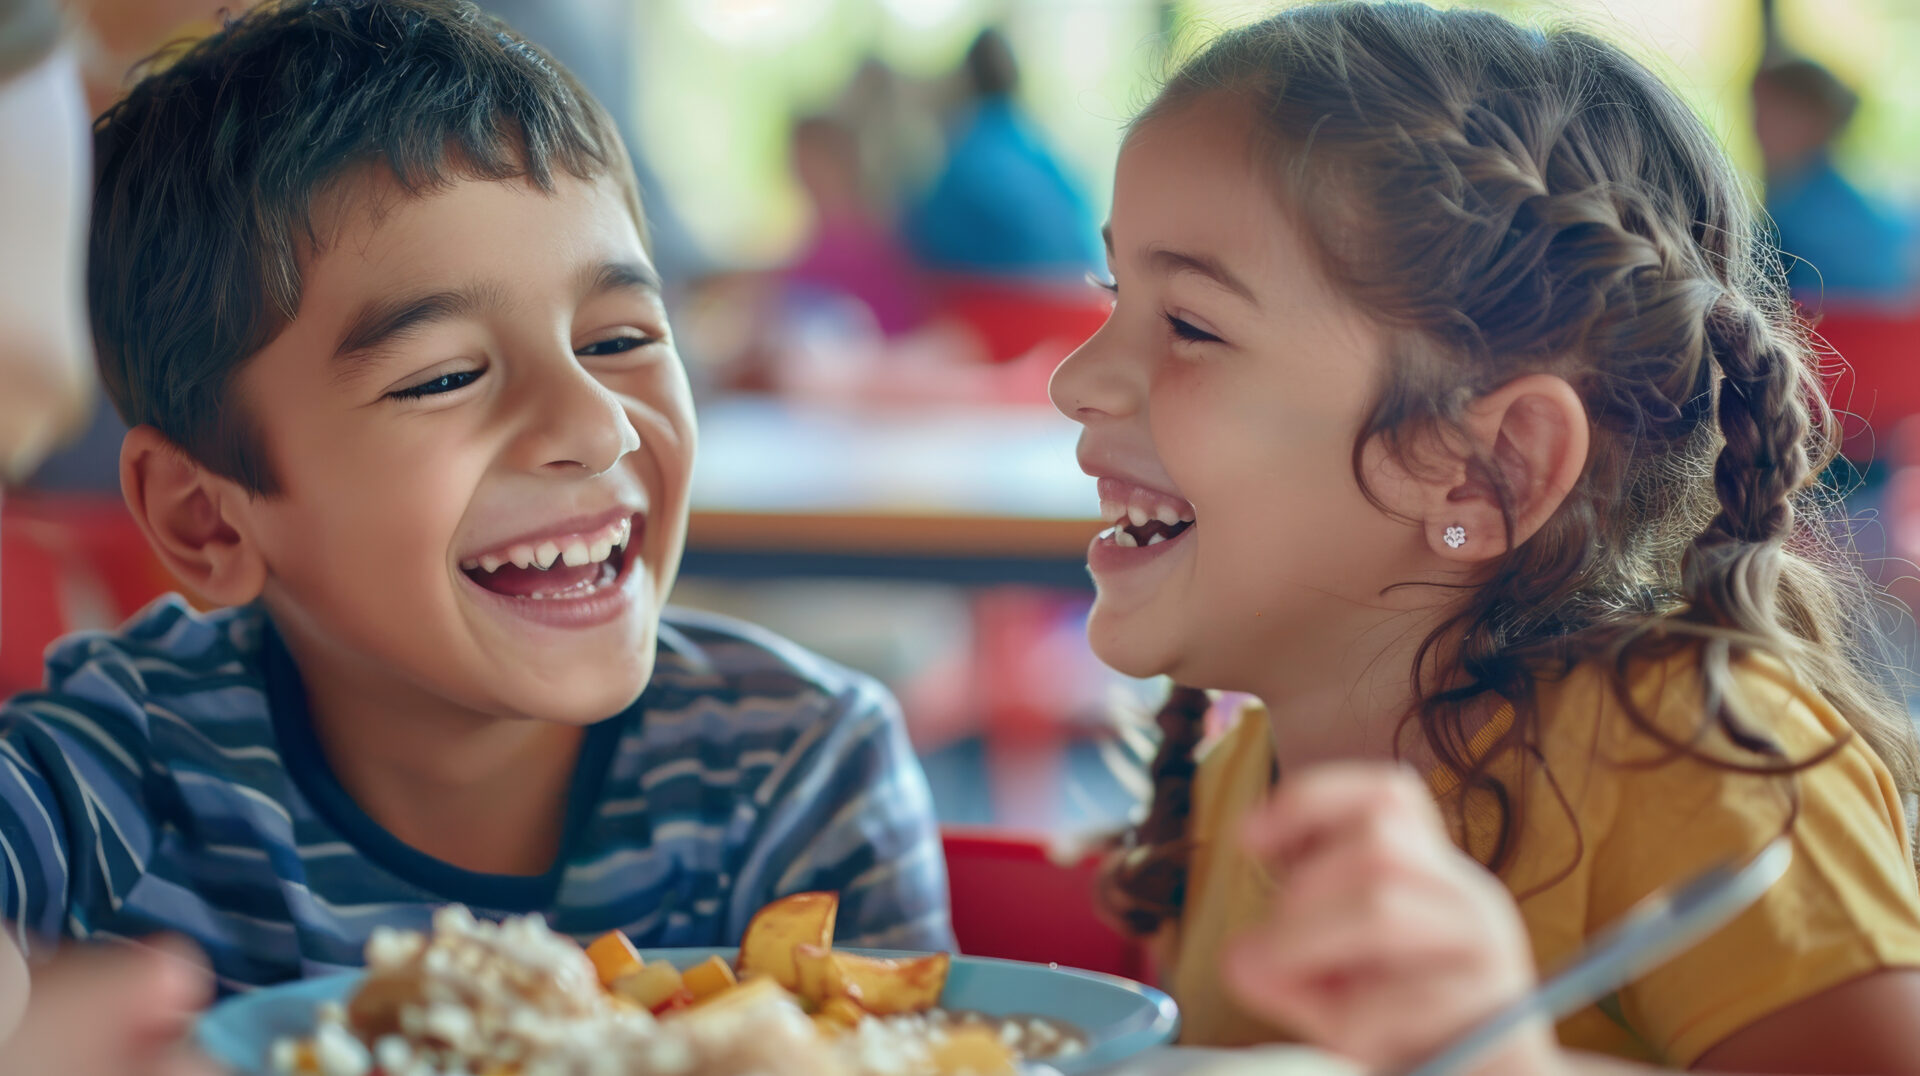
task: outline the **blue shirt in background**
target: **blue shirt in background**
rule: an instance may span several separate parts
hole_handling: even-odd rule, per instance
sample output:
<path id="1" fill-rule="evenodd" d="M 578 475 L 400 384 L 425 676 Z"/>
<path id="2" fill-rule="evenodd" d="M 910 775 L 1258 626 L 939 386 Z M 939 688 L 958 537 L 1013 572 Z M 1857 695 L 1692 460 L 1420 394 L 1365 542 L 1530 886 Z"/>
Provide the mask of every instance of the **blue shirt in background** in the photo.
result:
<path id="1" fill-rule="evenodd" d="M 412 850 L 361 812 L 331 773 L 309 722 L 298 671 L 263 611 L 253 606 L 201 615 L 169 596 L 114 632 L 70 636 L 49 651 L 47 691 L 20 695 L 0 710 L 0 919 L 13 923 L 20 939 L 133 937 L 159 931 L 181 932 L 204 948 L 225 993 L 360 966 L 366 938 L 376 926 L 428 930 L 433 908 L 458 901 L 484 917 L 541 911 L 554 929 L 584 941 L 612 929 L 626 930 L 640 947 L 735 945 L 757 908 L 792 891 L 839 891 L 838 941 L 849 946 L 951 950 L 944 863 L 929 793 L 892 697 L 873 680 L 837 667 L 769 633 L 720 618 L 673 612 L 661 624 L 656 672 L 638 702 L 588 731 L 569 798 L 562 852 L 543 877 L 475 874 Z"/>
<path id="2" fill-rule="evenodd" d="M 1794 176 L 1772 180 L 1767 189 L 1766 208 L 1772 218 L 1787 268 L 1789 285 L 1795 296 L 1817 300 L 1823 297 L 1877 299 L 1904 298 L 1914 287 L 1912 231 L 1908 224 L 1874 204 L 1839 173 L 1828 156 L 1820 154 Z"/>
<path id="3" fill-rule="evenodd" d="M 946 165 L 928 193 L 908 214 L 905 229 L 909 247 L 924 264 L 935 269 L 990 275 L 1076 277 L 1101 265 L 1104 257 L 1089 201 L 1046 146 L 1042 134 L 1009 97 L 986 97 L 959 129 L 951 145 Z"/>

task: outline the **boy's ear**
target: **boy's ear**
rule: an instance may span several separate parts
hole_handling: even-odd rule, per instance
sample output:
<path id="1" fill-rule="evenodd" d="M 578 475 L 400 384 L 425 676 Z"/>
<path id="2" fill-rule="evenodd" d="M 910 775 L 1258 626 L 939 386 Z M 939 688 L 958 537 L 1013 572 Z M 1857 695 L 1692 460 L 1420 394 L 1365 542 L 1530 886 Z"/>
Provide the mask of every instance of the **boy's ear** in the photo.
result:
<path id="1" fill-rule="evenodd" d="M 1466 454 L 1455 457 L 1440 480 L 1425 484 L 1428 498 L 1423 526 L 1429 548 L 1445 559 L 1465 563 L 1482 562 L 1501 555 L 1532 537 L 1555 513 L 1576 484 L 1587 462 L 1590 434 L 1587 414 L 1578 393 L 1562 378 L 1547 373 L 1523 376 L 1470 403 L 1464 425 Z"/>
<path id="2" fill-rule="evenodd" d="M 130 430 L 123 442 L 119 469 L 125 502 L 160 560 L 187 588 L 217 605 L 239 605 L 255 600 L 265 586 L 265 561 L 251 536 L 245 511 L 250 495 L 236 483 L 209 471 L 152 426 L 142 425 Z"/>

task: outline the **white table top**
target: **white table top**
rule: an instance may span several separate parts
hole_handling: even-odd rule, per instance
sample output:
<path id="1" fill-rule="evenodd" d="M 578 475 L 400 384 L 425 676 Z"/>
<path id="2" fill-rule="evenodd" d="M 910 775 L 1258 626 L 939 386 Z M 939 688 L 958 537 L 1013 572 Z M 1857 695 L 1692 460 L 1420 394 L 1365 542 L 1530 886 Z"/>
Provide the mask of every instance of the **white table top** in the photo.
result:
<path id="1" fill-rule="evenodd" d="M 1078 426 L 1047 406 L 833 409 L 734 396 L 703 403 L 700 412 L 701 435 L 692 491 L 693 511 L 729 512 L 934 515 L 1089 520 L 1097 515 L 1096 485 L 1074 462 Z"/>

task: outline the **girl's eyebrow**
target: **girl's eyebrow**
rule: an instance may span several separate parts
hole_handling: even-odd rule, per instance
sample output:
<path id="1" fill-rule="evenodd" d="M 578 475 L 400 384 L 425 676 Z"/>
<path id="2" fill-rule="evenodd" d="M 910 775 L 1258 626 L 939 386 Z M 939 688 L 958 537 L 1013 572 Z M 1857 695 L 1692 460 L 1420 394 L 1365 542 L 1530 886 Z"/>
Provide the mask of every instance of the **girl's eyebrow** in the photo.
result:
<path id="1" fill-rule="evenodd" d="M 1212 255 L 1185 252 L 1157 246 L 1149 249 L 1147 257 L 1149 265 L 1157 271 L 1169 276 L 1183 272 L 1195 273 L 1213 282 L 1242 299 L 1257 309 L 1261 309 L 1262 305 L 1252 289 L 1218 258 Z M 1111 225 L 1102 226 L 1101 232 L 1109 262 L 1113 262 L 1115 253 Z"/>
<path id="2" fill-rule="evenodd" d="M 1148 263 L 1158 271 L 1169 276 L 1184 272 L 1196 273 L 1238 296 L 1257 309 L 1262 306 L 1253 291 L 1217 258 L 1211 255 L 1182 252 L 1164 248 L 1156 248 L 1149 251 Z"/>

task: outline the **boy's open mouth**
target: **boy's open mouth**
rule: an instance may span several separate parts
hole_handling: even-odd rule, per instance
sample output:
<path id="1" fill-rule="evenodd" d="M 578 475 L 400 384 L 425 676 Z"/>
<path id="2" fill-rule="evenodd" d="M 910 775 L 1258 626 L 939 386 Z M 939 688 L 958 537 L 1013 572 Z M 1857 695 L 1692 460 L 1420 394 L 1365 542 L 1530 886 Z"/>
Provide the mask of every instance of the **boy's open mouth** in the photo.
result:
<path id="1" fill-rule="evenodd" d="M 593 532 L 533 543 L 525 543 L 461 562 L 461 570 L 481 588 L 511 598 L 547 601 L 586 598 L 617 584 L 626 569 L 636 530 L 644 531 L 644 516 L 625 517 Z"/>

